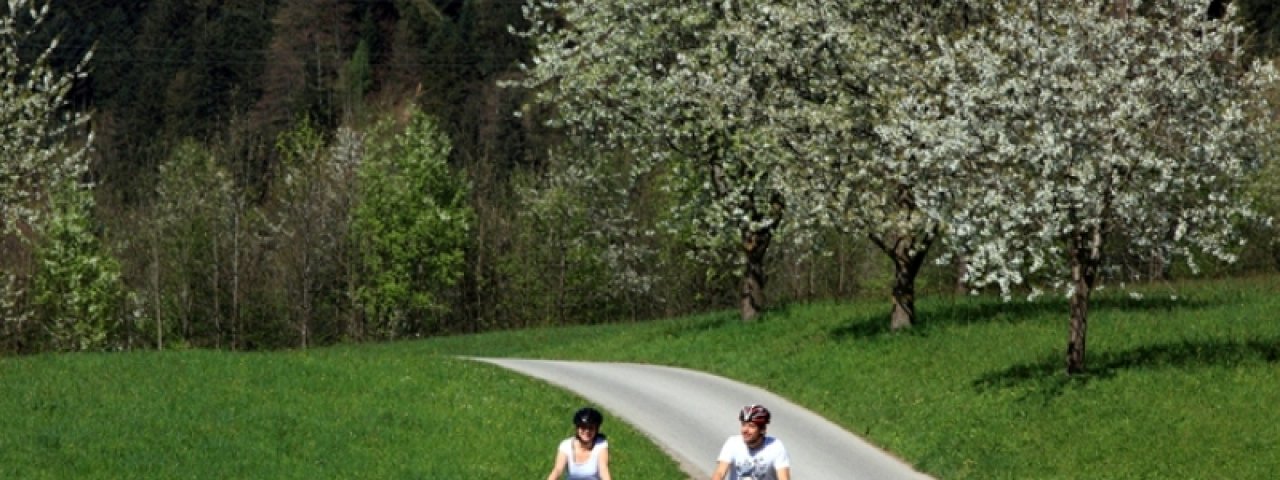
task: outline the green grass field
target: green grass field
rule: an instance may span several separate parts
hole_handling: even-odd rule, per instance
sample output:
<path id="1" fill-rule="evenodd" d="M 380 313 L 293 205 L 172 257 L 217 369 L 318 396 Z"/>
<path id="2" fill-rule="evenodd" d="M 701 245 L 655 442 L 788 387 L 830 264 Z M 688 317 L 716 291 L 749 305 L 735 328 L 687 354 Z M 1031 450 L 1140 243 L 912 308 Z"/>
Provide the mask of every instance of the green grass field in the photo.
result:
<path id="1" fill-rule="evenodd" d="M 176 479 L 255 478 L 288 479 L 347 478 L 374 479 L 546 478 L 559 440 L 571 435 L 570 416 L 584 401 L 545 385 L 485 364 L 408 351 L 400 346 L 342 347 L 303 352 L 248 354 L 199 351 L 46 356 L 0 359 L 0 478 L 11 479 Z M 623 424 L 606 421 L 604 428 L 616 450 L 611 463 L 617 478 L 682 478 L 674 463 L 643 437 Z"/>
<path id="2" fill-rule="evenodd" d="M 924 324 L 910 333 L 889 333 L 886 302 L 826 303 L 783 307 L 754 324 L 741 324 L 732 312 L 642 324 L 553 329 L 443 339 L 414 345 L 432 352 L 649 362 L 697 368 L 766 387 L 816 411 L 898 455 L 927 473 L 944 479 L 1275 478 L 1280 465 L 1280 339 L 1280 276 L 1148 286 L 1141 302 L 1120 291 L 1106 290 L 1095 295 L 1089 322 L 1088 375 L 1070 379 L 1064 373 L 1068 318 L 1064 299 L 1006 303 L 988 298 L 925 298 L 917 305 Z"/>
<path id="3" fill-rule="evenodd" d="M 923 323 L 907 334 L 887 331 L 887 302 L 819 303 L 778 307 L 756 323 L 742 324 L 732 311 L 645 323 L 500 332 L 380 345 L 348 346 L 297 352 L 246 354 L 199 351 L 45 356 L 0 359 L 0 478 L 537 478 L 546 476 L 556 442 L 569 434 L 568 415 L 584 401 L 540 383 L 489 366 L 453 359 L 458 354 L 648 362 L 697 368 L 763 386 L 823 414 L 938 478 L 1203 478 L 1264 479 L 1280 471 L 1280 423 L 1274 419 L 1280 400 L 1280 276 L 1144 287 L 1145 301 L 1109 289 L 1095 296 L 1089 326 L 1088 375 L 1068 379 L 1063 372 L 1068 312 L 1062 299 L 1005 303 L 988 298 L 922 298 L 918 306 Z M 616 422 L 605 423 L 613 448 L 615 478 L 683 478 L 674 464 L 634 431 Z"/>

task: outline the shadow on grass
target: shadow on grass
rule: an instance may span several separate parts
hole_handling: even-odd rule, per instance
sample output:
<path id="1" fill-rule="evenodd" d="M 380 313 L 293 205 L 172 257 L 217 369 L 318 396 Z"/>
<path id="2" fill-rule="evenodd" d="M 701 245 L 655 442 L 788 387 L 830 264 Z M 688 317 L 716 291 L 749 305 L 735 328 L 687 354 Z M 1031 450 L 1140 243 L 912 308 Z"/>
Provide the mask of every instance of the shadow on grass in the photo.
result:
<path id="1" fill-rule="evenodd" d="M 1192 341 L 1148 346 L 1120 352 L 1106 352 L 1090 355 L 1086 358 L 1087 373 L 1071 376 L 1065 375 L 1065 359 L 1060 356 L 1047 357 L 1037 362 L 1016 366 L 984 375 L 972 383 L 978 392 L 1014 388 L 1027 390 L 1026 398 L 1037 398 L 1047 401 L 1059 396 L 1068 388 L 1082 386 L 1090 382 L 1109 379 L 1124 370 L 1187 369 L 1212 366 L 1229 367 L 1256 362 L 1272 364 L 1280 362 L 1280 338 L 1242 342 L 1220 341 Z"/>
<path id="2" fill-rule="evenodd" d="M 739 321 L 736 312 L 721 312 L 723 313 L 710 314 L 688 319 L 684 319 L 671 325 L 668 327 L 659 331 L 660 335 L 682 335 L 692 333 L 700 333 L 720 329 L 735 321 Z"/>
<path id="3" fill-rule="evenodd" d="M 836 340 L 863 339 L 891 334 L 914 335 L 928 335 L 929 331 L 936 328 L 984 323 L 999 323 L 1014 324 L 1040 319 L 1061 319 L 1065 325 L 1070 306 L 1065 299 L 1002 302 L 994 299 L 971 299 L 964 296 L 950 299 L 917 303 L 918 312 L 916 324 L 909 330 L 894 333 L 890 328 L 890 313 L 887 307 L 882 315 L 863 315 L 851 318 L 849 322 L 831 330 L 831 337 Z M 1141 299 L 1113 296 L 1098 296 L 1090 301 L 1090 312 L 1120 311 L 1125 312 L 1159 312 L 1175 310 L 1196 310 L 1214 306 L 1217 302 L 1194 299 L 1149 298 Z"/>

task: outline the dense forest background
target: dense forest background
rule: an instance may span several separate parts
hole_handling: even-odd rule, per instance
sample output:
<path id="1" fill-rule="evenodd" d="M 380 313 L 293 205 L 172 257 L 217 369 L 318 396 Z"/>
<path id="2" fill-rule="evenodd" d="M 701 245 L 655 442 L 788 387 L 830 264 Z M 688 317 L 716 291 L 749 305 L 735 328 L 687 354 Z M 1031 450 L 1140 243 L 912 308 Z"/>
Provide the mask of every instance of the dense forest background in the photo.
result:
<path id="1" fill-rule="evenodd" d="M 91 113 L 94 139 L 88 180 L 96 184 L 92 228 L 118 266 L 127 295 L 117 306 L 108 342 L 65 344 L 36 318 L 6 321 L 0 335 L 0 351 L 25 352 L 93 345 L 97 348 L 205 347 L 261 349 L 468 332 L 537 325 L 634 320 L 734 306 L 738 277 L 732 261 L 712 266 L 687 253 L 692 246 L 678 236 L 646 234 L 644 226 L 662 216 L 666 204 L 657 189 L 630 192 L 637 228 L 599 235 L 604 196 L 575 194 L 544 180 L 562 138 L 542 123 L 548 112 L 528 106 L 528 91 L 501 85 L 520 78 L 533 46 L 510 31 L 525 29 L 521 0 L 55 0 L 33 49 L 60 37 L 53 63 L 67 69 L 92 50 L 89 75 L 76 84 L 69 97 L 74 108 Z M 455 273 L 434 275 L 422 268 L 403 277 L 430 295 L 404 299 L 391 281 L 380 291 L 365 289 L 378 273 L 369 271 L 369 245 L 353 235 L 357 168 L 332 170 L 348 135 L 385 140 L 386 146 L 413 139 L 413 125 L 420 125 L 444 155 L 448 170 L 429 191 L 460 195 L 466 227 L 442 233 L 441 227 L 418 232 L 456 248 L 460 257 L 437 265 Z M 841 241 L 837 232 L 820 232 L 805 243 L 778 243 L 768 260 L 770 304 L 861 295 L 885 295 L 892 269 L 868 243 Z M 1236 0 L 1248 20 L 1254 54 L 1267 59 L 1280 49 L 1280 8 L 1268 0 Z M 1209 267 L 1210 273 L 1230 274 L 1277 269 L 1280 259 L 1271 231 L 1254 230 L 1242 263 Z M 7 238 L 0 265 L 20 278 L 38 268 L 39 251 Z M 955 268 L 930 264 L 921 276 L 921 295 L 959 290 Z M 1178 277 L 1183 271 L 1145 259 L 1126 259 L 1132 269 L 1156 269 L 1158 278 Z M 617 244 L 644 245 L 644 256 L 618 259 Z M 635 275 L 617 276 L 620 261 Z"/>

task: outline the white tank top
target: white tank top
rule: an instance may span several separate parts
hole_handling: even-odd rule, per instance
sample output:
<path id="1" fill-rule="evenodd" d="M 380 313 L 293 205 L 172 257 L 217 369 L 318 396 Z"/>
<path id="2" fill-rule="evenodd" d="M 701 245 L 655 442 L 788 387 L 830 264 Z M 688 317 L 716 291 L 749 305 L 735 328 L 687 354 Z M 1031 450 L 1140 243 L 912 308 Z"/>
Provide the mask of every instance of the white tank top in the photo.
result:
<path id="1" fill-rule="evenodd" d="M 567 455 L 567 465 L 566 480 L 600 480 L 598 464 L 598 458 L 599 454 L 603 449 L 608 448 L 608 442 L 601 436 L 597 436 L 594 446 L 591 451 L 589 458 L 583 463 L 575 463 L 576 457 L 574 450 L 574 446 L 575 438 L 571 437 L 563 441 L 559 446 L 559 450 Z"/>

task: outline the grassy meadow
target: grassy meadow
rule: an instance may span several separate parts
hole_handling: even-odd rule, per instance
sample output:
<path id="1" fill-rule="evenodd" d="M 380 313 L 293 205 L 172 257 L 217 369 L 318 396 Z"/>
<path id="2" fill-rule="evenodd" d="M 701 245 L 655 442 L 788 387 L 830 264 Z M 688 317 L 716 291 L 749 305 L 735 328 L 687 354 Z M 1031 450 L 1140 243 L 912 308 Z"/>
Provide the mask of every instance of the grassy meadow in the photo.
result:
<path id="1" fill-rule="evenodd" d="M 454 354 L 648 362 L 696 368 L 757 384 L 805 405 L 938 478 L 1008 479 L 1105 478 L 1273 478 L 1280 467 L 1280 300 L 1280 276 L 1143 286 L 1143 301 L 1111 289 L 1096 294 L 1089 317 L 1088 375 L 1069 378 L 1063 372 L 1067 327 L 1067 304 L 1059 298 L 1004 303 L 988 297 L 925 297 L 917 304 L 922 324 L 908 333 L 889 333 L 886 301 L 826 302 L 779 306 L 755 323 L 743 324 L 732 311 L 642 323 L 522 330 L 375 345 L 333 347 L 302 352 L 232 353 L 202 351 L 56 355 L 0 359 L 0 478 L 541 478 L 548 471 L 556 442 L 569 434 L 568 415 L 584 401 L 551 387 L 489 366 L 455 359 Z M 615 478 L 683 478 L 675 464 L 627 426 L 606 421 L 613 449 Z"/>
<path id="2" fill-rule="evenodd" d="M 558 443 L 571 434 L 570 416 L 584 401 L 551 387 L 486 364 L 408 351 L 400 346 L 341 347 L 300 352 L 250 354 L 201 351 L 58 355 L 0 359 L 0 478 L 11 479 L 221 479 L 225 478 L 298 479 L 338 478 L 369 479 L 546 478 Z M 603 429 L 617 448 L 611 465 L 618 478 L 682 478 L 677 466 L 648 441 L 626 425 L 606 421 Z"/>
<path id="3" fill-rule="evenodd" d="M 442 339 L 404 347 L 443 354 L 456 353 L 661 363 L 701 369 L 762 386 L 808 407 L 894 453 L 925 472 L 942 479 L 1275 478 L 1280 465 L 1280 327 L 1280 276 L 1143 286 L 1141 300 L 1111 288 L 1095 295 L 1090 314 L 1087 354 L 1089 374 L 1070 379 L 1064 374 L 1069 309 L 1062 298 L 1006 303 L 987 297 L 922 298 L 917 306 L 923 325 L 908 333 L 888 332 L 888 300 L 782 306 L 755 324 L 743 324 L 730 312 L 648 323 L 521 331 Z"/>

